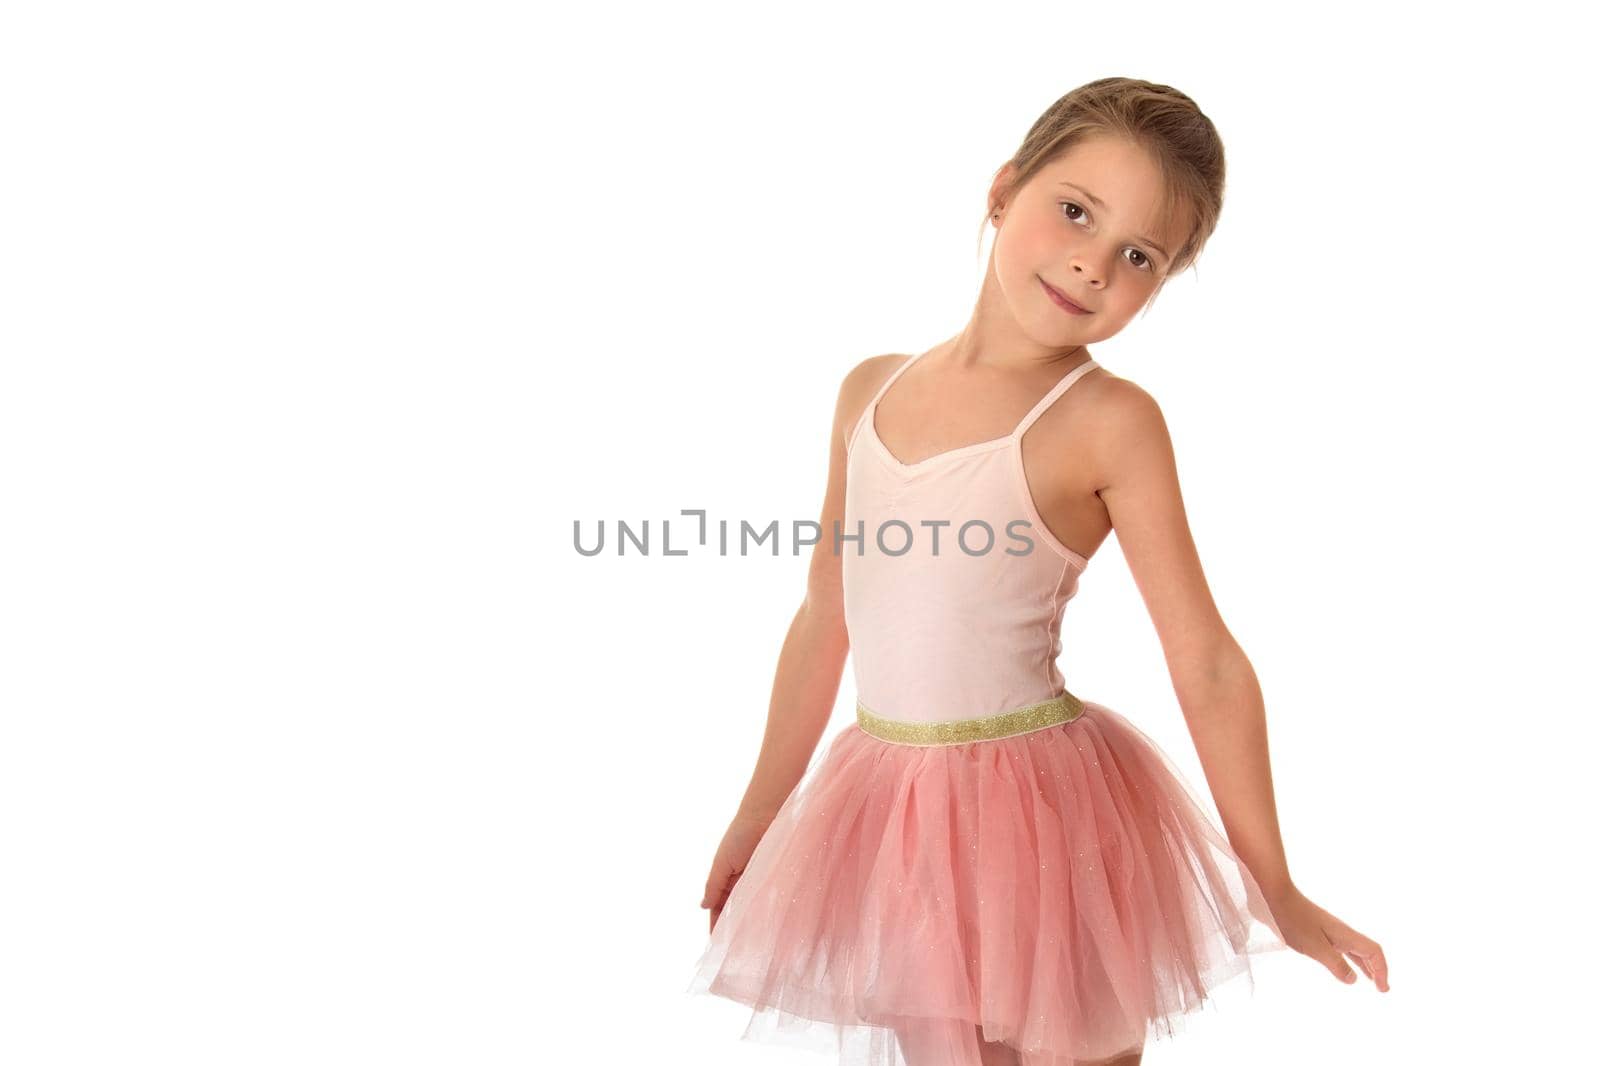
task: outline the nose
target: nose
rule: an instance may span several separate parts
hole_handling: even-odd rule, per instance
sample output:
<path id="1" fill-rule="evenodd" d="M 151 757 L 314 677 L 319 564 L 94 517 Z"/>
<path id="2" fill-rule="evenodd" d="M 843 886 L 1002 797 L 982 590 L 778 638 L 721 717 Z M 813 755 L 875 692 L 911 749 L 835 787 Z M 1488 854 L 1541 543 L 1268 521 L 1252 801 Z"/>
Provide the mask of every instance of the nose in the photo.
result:
<path id="1" fill-rule="evenodd" d="M 1071 271 L 1078 277 L 1082 283 L 1094 288 L 1101 288 L 1104 284 L 1104 271 L 1096 267 L 1098 266 L 1080 255 L 1075 257 L 1071 264 Z"/>

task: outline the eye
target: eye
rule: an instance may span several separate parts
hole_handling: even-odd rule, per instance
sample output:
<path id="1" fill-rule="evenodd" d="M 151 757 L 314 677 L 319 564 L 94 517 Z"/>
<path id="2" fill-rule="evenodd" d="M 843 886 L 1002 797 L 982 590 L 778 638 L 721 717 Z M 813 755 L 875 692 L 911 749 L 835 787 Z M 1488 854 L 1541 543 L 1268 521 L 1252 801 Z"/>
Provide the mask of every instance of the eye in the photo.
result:
<path id="1" fill-rule="evenodd" d="M 1131 248 L 1127 250 L 1134 252 L 1139 258 L 1139 262 L 1133 263 L 1137 269 L 1149 272 L 1154 271 L 1154 264 L 1150 257 L 1137 248 Z M 1073 209 L 1081 213 L 1078 217 L 1067 213 L 1067 218 L 1071 221 L 1077 222 L 1082 217 L 1087 217 L 1087 213 L 1082 206 L 1070 201 L 1062 201 L 1060 205 L 1063 209 Z"/>
<path id="2" fill-rule="evenodd" d="M 1070 201 L 1063 201 L 1060 205 L 1064 208 L 1073 208 L 1080 212 L 1086 213 L 1083 208 L 1079 205 Z M 1069 215 L 1068 218 L 1072 221 L 1076 221 L 1079 219 Z"/>

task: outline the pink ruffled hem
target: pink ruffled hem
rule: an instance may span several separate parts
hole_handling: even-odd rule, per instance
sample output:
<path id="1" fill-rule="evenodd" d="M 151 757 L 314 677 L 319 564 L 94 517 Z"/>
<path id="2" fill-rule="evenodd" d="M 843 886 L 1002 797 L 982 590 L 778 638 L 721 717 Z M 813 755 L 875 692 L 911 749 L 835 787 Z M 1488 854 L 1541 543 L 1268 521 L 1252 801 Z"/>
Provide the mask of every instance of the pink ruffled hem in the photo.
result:
<path id="1" fill-rule="evenodd" d="M 1029 1065 L 1113 1057 L 1178 1031 L 1183 1016 L 1201 1008 L 1216 985 L 1250 969 L 1250 956 L 1287 947 L 1256 883 L 1161 750 L 1123 716 L 1086 700 L 1081 718 L 1030 733 L 960 745 L 923 747 L 884 742 L 852 724 L 838 734 L 817 766 L 780 809 L 727 899 L 687 991 L 724 997 L 753 1008 L 743 1038 L 837 1052 L 841 1066 L 980 1066 L 979 1039 L 1012 1045 Z"/>

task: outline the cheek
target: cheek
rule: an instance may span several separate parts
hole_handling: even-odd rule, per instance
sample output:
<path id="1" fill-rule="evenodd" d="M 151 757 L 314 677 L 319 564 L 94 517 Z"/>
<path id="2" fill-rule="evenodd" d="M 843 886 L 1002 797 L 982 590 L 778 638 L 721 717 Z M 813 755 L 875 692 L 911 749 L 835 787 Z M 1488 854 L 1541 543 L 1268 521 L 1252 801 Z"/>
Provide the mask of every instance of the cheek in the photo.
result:
<path id="1" fill-rule="evenodd" d="M 1009 242 L 1009 250 L 1014 259 L 1034 267 L 1059 261 L 1073 250 L 1074 242 L 1062 231 L 1051 231 L 1038 228 L 1020 229 Z"/>
<path id="2" fill-rule="evenodd" d="M 1058 237 L 1019 229 L 1016 233 L 1003 233 L 995 251 L 998 276 L 1006 280 L 1009 289 L 1036 285 L 1035 275 L 1041 274 L 1047 276 L 1060 272 L 1060 265 L 1070 257 L 1071 248 Z"/>
<path id="3" fill-rule="evenodd" d="M 1148 302 L 1155 289 L 1155 282 L 1138 278 L 1133 283 L 1123 285 L 1117 299 L 1117 310 L 1119 318 L 1130 319 L 1141 311 Z"/>

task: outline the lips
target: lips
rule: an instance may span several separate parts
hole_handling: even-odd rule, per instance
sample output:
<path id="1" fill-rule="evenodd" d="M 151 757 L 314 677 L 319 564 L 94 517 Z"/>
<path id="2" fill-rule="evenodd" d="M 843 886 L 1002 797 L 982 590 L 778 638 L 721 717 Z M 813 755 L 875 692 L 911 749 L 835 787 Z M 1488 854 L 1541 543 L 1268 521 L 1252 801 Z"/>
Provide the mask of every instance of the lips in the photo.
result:
<path id="1" fill-rule="evenodd" d="M 1068 312 L 1076 314 L 1088 314 L 1092 312 L 1073 301 L 1064 294 L 1041 279 L 1041 284 L 1054 302 Z"/>

